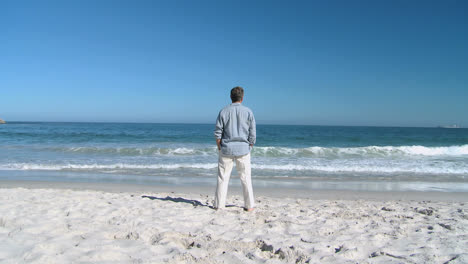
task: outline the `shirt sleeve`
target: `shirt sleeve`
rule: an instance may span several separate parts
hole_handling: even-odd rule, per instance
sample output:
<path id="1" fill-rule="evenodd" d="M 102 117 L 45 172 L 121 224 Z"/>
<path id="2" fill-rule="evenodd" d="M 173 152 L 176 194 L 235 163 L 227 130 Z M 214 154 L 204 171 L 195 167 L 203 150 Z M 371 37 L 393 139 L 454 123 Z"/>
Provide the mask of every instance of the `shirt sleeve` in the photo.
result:
<path id="1" fill-rule="evenodd" d="M 221 114 L 221 111 L 218 115 L 215 126 L 214 135 L 216 139 L 221 139 L 223 131 L 224 126 L 223 125 Z"/>
<path id="2" fill-rule="evenodd" d="M 250 117 L 249 132 L 249 136 L 248 138 L 249 144 L 254 145 L 256 142 L 256 122 L 253 113 L 251 113 Z"/>

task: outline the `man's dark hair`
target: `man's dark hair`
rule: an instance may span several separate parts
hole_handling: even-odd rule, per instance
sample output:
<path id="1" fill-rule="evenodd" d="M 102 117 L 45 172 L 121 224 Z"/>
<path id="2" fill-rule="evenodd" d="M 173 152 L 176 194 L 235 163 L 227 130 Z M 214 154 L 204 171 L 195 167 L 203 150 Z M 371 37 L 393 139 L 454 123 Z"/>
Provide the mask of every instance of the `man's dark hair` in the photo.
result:
<path id="1" fill-rule="evenodd" d="M 242 87 L 238 86 L 237 86 L 231 89 L 231 95 L 230 95 L 232 102 L 236 102 L 241 101 L 244 95 L 244 89 Z"/>

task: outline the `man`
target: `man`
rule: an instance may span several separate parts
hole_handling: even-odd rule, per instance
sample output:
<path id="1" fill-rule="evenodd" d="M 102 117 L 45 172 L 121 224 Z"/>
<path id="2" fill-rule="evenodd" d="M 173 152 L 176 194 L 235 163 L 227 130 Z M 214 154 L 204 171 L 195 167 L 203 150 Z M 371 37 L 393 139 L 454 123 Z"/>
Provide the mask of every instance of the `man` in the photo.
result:
<path id="1" fill-rule="evenodd" d="M 255 143 L 256 139 L 256 125 L 253 113 L 250 109 L 242 105 L 244 95 L 244 91 L 242 87 L 234 87 L 231 91 L 231 97 L 232 103 L 221 110 L 217 118 L 214 133 L 219 152 L 218 169 L 218 176 L 214 207 L 220 209 L 225 207 L 227 193 L 230 176 L 233 167 L 233 163 L 236 162 L 236 167 L 242 184 L 244 200 L 245 210 L 249 211 L 253 211 L 254 205 L 254 200 L 251 179 L 251 172 L 250 151 Z"/>

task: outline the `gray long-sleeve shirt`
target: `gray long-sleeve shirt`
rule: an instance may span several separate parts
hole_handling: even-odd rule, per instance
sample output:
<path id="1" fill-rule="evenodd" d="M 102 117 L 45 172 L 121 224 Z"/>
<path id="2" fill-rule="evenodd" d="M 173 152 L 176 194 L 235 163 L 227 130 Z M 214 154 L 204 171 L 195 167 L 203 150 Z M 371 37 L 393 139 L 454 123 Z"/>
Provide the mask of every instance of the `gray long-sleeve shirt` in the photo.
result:
<path id="1" fill-rule="evenodd" d="M 232 103 L 221 110 L 217 118 L 214 133 L 216 139 L 221 139 L 221 151 L 223 155 L 240 156 L 248 154 L 250 151 L 250 146 L 256 143 L 256 125 L 254 115 L 250 109 L 238 103 Z"/>

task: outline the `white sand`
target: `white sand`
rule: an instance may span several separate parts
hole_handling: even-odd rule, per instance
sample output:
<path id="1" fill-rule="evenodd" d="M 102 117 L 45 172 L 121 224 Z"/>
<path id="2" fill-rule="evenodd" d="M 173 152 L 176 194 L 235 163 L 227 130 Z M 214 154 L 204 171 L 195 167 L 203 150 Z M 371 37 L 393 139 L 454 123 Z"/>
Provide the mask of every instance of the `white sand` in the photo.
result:
<path id="1" fill-rule="evenodd" d="M 248 213 L 242 210 L 243 201 L 240 195 L 228 196 L 228 203 L 234 206 L 218 212 L 205 205 L 212 205 L 212 196 L 204 194 L 162 193 L 134 191 L 117 193 L 92 190 L 0 188 L 0 263 L 238 263 L 468 263 L 468 205 L 464 202 L 359 199 L 347 200 L 293 198 L 258 196 L 256 212 Z"/>

